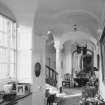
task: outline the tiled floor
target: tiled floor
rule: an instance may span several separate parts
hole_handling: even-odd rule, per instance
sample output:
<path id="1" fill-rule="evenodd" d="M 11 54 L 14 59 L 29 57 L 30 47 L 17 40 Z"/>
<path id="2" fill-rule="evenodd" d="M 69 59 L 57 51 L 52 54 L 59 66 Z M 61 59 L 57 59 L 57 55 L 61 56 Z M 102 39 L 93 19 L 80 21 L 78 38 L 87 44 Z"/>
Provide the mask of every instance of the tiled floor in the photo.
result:
<path id="1" fill-rule="evenodd" d="M 60 103 L 57 105 L 80 105 L 79 101 L 80 103 L 81 90 L 81 88 L 74 88 L 70 89 L 64 89 L 64 90 L 67 94 L 68 95 L 63 98 L 62 99 Z"/>
<path id="2" fill-rule="evenodd" d="M 80 102 L 79 104 L 80 100 L 80 97 L 79 96 L 75 96 L 75 97 L 64 98 L 58 105 L 80 105 Z"/>
<path id="3" fill-rule="evenodd" d="M 66 94 L 71 95 L 77 94 L 81 94 L 82 90 L 82 88 L 65 88 L 63 89 Z"/>

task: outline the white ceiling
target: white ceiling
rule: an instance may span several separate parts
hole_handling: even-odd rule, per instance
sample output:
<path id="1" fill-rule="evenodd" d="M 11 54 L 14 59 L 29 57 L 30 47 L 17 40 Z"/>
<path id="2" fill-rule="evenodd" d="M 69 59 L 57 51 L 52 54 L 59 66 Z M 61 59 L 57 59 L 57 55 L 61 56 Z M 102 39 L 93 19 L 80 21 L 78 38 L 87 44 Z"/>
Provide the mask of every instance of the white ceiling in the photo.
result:
<path id="1" fill-rule="evenodd" d="M 17 19 L 17 20 L 19 24 L 23 24 L 28 26 L 32 26 L 34 18 L 35 13 L 37 6 L 37 0 L 0 0 L 1 1 L 9 7 L 7 8 L 10 8 L 13 13 Z"/>
<path id="2" fill-rule="evenodd" d="M 54 34 L 62 34 L 66 32 L 68 32 L 72 30 L 74 24 L 77 24 L 77 26 L 80 31 L 84 31 L 90 33 L 95 36 L 97 35 L 97 31 L 99 27 L 101 27 L 103 20 L 102 16 L 103 16 L 105 0 L 0 0 L 4 3 L 11 9 L 19 22 L 19 23 L 24 24 L 30 26 L 32 26 L 34 22 L 35 27 L 34 28 L 36 33 L 42 35 L 42 34 L 46 34 L 48 30 L 52 30 L 56 33 Z"/>
<path id="3" fill-rule="evenodd" d="M 77 24 L 78 30 L 87 32 L 88 33 L 89 33 L 95 37 L 97 36 L 97 31 L 99 27 L 101 27 L 103 13 L 104 11 L 104 6 L 105 0 L 42 0 L 44 1 L 40 0 L 39 7 L 39 8 L 37 12 L 35 24 L 36 26 L 35 28 L 37 33 L 40 34 L 46 34 L 48 30 L 52 30 L 56 34 L 60 34 L 60 35 L 65 33 L 66 32 L 72 31 L 74 23 L 75 24 Z"/>

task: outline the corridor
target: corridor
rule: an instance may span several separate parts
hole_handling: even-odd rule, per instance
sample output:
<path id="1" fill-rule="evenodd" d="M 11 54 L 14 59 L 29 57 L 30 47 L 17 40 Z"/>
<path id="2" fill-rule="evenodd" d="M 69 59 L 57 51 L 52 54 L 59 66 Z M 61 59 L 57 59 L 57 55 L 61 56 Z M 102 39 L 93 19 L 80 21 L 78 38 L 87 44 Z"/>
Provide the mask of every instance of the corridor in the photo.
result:
<path id="1" fill-rule="evenodd" d="M 85 95 L 82 97 L 87 102 L 88 100 L 90 105 L 94 98 L 94 103 L 99 102 L 103 102 L 104 104 L 105 98 L 105 0 L 0 0 L 0 91 L 6 92 L 11 94 L 11 90 L 15 91 L 15 95 L 28 96 L 24 93 L 29 93 L 30 97 L 26 98 L 22 102 L 18 101 L 17 105 L 47 105 L 47 101 L 50 96 L 53 96 L 53 103 L 55 98 L 63 98 L 57 105 L 80 105 L 81 96 L 83 95 L 82 87 L 86 86 L 86 90 L 84 90 Z M 9 88 L 8 84 L 11 83 L 16 85 L 15 90 Z M 96 99 L 98 95 L 98 102 Z M 6 102 L 3 99 L 2 102 Z M 84 105 L 84 100 L 83 101 L 83 105 Z"/>

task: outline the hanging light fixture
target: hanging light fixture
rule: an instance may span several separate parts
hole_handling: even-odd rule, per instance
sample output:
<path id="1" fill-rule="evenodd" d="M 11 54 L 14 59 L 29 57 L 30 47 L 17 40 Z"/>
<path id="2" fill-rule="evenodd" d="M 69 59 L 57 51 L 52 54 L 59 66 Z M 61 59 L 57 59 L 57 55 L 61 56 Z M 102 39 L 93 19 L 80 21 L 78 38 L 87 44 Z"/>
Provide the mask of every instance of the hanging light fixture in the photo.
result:
<path id="1" fill-rule="evenodd" d="M 77 53 L 80 54 L 81 52 L 81 47 L 77 45 Z"/>
<path id="2" fill-rule="evenodd" d="M 74 23 L 73 28 L 74 32 L 78 31 L 77 30 L 77 25 L 75 24 Z"/>

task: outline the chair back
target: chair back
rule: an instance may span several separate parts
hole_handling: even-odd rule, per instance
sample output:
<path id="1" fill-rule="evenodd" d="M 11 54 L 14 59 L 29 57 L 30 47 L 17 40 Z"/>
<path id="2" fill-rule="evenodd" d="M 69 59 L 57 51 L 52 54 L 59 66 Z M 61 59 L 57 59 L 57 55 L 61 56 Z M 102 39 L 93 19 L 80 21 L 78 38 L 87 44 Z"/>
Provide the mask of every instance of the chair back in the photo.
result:
<path id="1" fill-rule="evenodd" d="M 64 80 L 66 81 L 70 81 L 71 75 L 69 73 L 65 73 L 67 74 L 64 74 Z"/>

